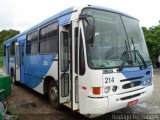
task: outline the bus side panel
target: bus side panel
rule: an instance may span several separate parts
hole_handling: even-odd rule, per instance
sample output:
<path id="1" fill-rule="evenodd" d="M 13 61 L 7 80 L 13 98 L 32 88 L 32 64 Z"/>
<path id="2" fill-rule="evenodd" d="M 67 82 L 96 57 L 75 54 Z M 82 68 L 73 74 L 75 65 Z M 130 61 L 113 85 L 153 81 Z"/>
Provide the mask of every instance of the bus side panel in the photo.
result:
<path id="1" fill-rule="evenodd" d="M 58 62 L 57 55 L 55 54 L 51 55 L 41 55 L 41 76 L 43 76 L 43 78 L 47 77 L 45 76 L 49 76 L 56 80 L 58 80 Z M 40 85 L 38 85 L 33 89 L 36 91 L 42 94 L 44 94 L 43 87 L 44 79 L 39 84 Z"/>
<path id="2" fill-rule="evenodd" d="M 33 88 L 37 86 L 42 80 L 43 79 L 40 72 L 41 67 L 40 60 L 40 56 L 38 55 L 26 55 L 25 58 L 25 78 L 24 85 L 25 83 L 28 87 Z"/>
<path id="3" fill-rule="evenodd" d="M 40 60 L 41 64 L 41 69 L 40 70 L 41 76 L 45 77 L 48 71 L 51 66 L 53 61 L 51 60 L 55 58 L 55 53 L 53 56 L 48 54 L 43 54 L 45 55 L 40 55 L 41 62 Z"/>
<path id="4" fill-rule="evenodd" d="M 37 92 L 44 93 L 42 92 L 43 88 L 42 88 L 43 86 L 43 79 L 49 74 L 47 74 L 49 71 L 53 63 L 53 59 L 55 59 L 56 55 L 56 54 L 51 55 L 47 54 L 42 54 L 38 55 L 34 55 L 26 56 L 25 59 L 25 81 L 24 85 L 25 84 L 29 87 L 36 90 Z M 54 72 L 52 68 L 51 74 L 52 73 L 53 73 Z M 53 74 L 50 75 L 54 77 Z M 56 69 L 57 71 L 57 68 L 53 68 Z M 57 72 L 56 73 L 57 75 Z"/>

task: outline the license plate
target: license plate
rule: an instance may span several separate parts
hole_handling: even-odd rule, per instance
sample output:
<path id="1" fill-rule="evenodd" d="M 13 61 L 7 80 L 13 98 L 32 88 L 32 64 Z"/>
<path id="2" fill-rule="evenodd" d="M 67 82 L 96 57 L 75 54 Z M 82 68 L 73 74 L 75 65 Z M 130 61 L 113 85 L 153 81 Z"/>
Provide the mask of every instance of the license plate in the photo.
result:
<path id="1" fill-rule="evenodd" d="M 138 100 L 135 100 L 128 103 L 129 108 L 130 106 L 134 106 L 134 105 L 138 104 Z"/>

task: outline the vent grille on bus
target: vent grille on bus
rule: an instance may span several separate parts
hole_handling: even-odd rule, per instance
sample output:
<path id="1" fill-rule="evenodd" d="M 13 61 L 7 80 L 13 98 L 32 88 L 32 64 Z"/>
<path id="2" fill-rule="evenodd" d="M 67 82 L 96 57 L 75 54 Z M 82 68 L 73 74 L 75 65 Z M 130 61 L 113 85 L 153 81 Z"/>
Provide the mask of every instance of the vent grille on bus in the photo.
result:
<path id="1" fill-rule="evenodd" d="M 132 95 L 125 97 L 121 98 L 121 100 L 125 100 L 133 98 L 141 95 L 141 93 L 139 93 L 137 94 Z"/>
<path id="2" fill-rule="evenodd" d="M 128 83 L 122 86 L 123 89 L 126 89 L 136 87 L 141 85 L 141 81 L 134 81 L 136 82 Z"/>

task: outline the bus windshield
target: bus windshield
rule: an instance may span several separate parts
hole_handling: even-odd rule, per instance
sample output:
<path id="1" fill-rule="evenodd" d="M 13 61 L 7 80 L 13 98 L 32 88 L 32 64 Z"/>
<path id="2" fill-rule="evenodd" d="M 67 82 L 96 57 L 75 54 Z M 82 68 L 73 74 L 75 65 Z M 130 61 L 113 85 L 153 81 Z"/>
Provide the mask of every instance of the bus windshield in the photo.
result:
<path id="1" fill-rule="evenodd" d="M 87 59 L 89 67 L 94 68 L 109 68 L 120 67 L 124 60 L 124 57 L 125 53 L 128 53 L 128 59 L 125 63 L 125 66 L 129 67 L 130 66 L 137 66 L 144 65 L 143 62 L 148 65 L 151 64 L 148 52 L 143 35 L 143 34 L 140 27 L 139 26 L 139 21 L 135 19 L 120 15 L 120 14 L 95 9 L 87 8 L 82 11 L 82 14 L 93 16 L 94 20 L 94 29 L 95 27 L 94 33 L 95 31 L 92 42 L 88 42 L 88 40 L 86 40 Z M 85 35 L 90 34 L 90 31 L 87 31 L 87 27 L 88 23 L 93 21 L 89 17 L 88 20 L 83 20 L 83 23 Z M 139 57 L 135 51 L 137 51 L 141 55 L 142 59 Z"/>

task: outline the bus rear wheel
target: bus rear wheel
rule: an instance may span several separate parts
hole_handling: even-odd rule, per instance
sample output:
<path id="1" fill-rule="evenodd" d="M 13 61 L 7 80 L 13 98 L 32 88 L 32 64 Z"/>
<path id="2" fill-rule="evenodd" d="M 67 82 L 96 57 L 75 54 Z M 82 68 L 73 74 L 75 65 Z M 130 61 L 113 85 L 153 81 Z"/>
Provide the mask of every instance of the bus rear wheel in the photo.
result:
<path id="1" fill-rule="evenodd" d="M 52 106 L 57 109 L 60 107 L 58 95 L 58 88 L 55 82 L 53 81 L 51 81 L 49 85 L 49 89 L 48 93 L 49 97 L 49 100 Z"/>

